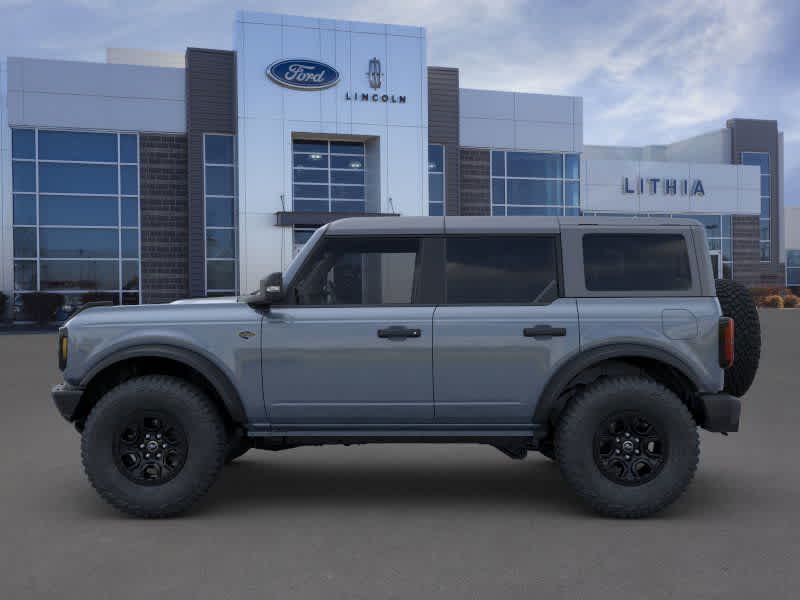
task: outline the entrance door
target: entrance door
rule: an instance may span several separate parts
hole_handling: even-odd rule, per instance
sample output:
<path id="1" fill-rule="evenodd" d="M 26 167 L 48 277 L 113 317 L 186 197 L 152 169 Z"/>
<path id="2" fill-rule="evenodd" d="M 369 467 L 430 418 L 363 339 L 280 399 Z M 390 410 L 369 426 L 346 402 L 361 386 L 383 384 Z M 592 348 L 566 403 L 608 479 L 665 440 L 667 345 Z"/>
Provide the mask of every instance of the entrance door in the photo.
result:
<path id="1" fill-rule="evenodd" d="M 390 423 L 430 423 L 433 418 L 432 345 L 433 338 L 432 323 L 434 305 L 420 305 L 421 273 L 420 238 L 364 238 L 330 237 L 322 242 L 287 289 L 289 305 L 271 307 L 263 320 L 262 357 L 265 402 L 269 420 L 272 424 L 311 427 L 318 425 L 378 425 Z"/>
<path id="2" fill-rule="evenodd" d="M 721 252 L 718 250 L 710 251 L 713 274 L 715 279 L 719 279 L 722 278 L 722 261 Z"/>

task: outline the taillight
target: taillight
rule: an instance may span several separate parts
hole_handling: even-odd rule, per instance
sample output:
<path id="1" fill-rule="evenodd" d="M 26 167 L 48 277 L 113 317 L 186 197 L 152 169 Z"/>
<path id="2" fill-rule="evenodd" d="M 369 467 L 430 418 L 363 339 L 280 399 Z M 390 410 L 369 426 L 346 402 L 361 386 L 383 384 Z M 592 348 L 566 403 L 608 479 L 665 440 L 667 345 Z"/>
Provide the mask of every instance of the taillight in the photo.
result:
<path id="1" fill-rule="evenodd" d="M 732 318 L 724 317 L 719 319 L 719 365 L 724 369 L 730 368 L 733 364 L 734 360 L 734 321 Z"/>

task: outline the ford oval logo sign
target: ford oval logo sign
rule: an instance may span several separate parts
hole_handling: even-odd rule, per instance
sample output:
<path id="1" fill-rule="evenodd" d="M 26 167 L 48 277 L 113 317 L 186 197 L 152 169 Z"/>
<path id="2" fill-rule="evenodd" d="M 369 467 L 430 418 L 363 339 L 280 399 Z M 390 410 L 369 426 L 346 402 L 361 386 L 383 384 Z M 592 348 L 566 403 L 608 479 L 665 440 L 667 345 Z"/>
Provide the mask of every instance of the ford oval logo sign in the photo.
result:
<path id="1" fill-rule="evenodd" d="M 318 61 L 305 59 L 288 59 L 274 62 L 267 68 L 267 76 L 277 83 L 289 88 L 307 90 L 317 90 L 332 87 L 340 80 L 340 74 L 336 69 L 327 64 Z"/>

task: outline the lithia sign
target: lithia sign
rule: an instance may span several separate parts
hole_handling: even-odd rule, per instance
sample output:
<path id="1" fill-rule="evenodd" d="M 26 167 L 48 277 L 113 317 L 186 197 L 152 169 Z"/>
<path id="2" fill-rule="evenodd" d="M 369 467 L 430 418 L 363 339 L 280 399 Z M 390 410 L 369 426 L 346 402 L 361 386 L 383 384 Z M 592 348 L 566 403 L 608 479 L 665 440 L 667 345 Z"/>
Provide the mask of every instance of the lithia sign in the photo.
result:
<path id="1" fill-rule="evenodd" d="M 648 178 L 635 178 L 623 177 L 622 184 L 622 192 L 625 194 L 631 194 L 644 195 L 646 189 L 648 194 L 655 194 L 660 191 L 665 195 L 680 195 L 703 196 L 705 194 L 703 185 L 700 179 L 691 180 L 687 179 L 661 178 L 650 177 Z"/>
<path id="2" fill-rule="evenodd" d="M 282 59 L 271 64 L 267 69 L 267 76 L 274 82 L 285 87 L 298 90 L 322 90 L 335 86 L 340 80 L 340 74 L 338 70 L 327 64 L 319 61 L 308 59 Z M 372 92 L 346 91 L 344 97 L 345 101 L 406 104 L 406 96 L 382 93 L 376 92 L 382 87 L 384 76 L 379 58 L 375 57 L 369 61 L 368 70 L 365 74 Z"/>

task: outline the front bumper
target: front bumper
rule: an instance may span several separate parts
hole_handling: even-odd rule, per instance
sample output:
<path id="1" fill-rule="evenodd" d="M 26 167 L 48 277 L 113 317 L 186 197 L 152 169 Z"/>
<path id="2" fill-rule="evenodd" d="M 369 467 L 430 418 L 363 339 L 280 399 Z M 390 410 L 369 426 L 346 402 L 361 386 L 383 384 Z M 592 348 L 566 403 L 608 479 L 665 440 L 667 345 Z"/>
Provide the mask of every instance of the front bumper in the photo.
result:
<path id="1" fill-rule="evenodd" d="M 79 406 L 84 390 L 85 389 L 72 386 L 66 383 L 64 383 L 53 386 L 51 393 L 55 404 L 60 413 L 66 420 L 71 422 L 75 420 L 75 415 Z"/>
<path id="2" fill-rule="evenodd" d="M 726 393 L 718 393 L 714 394 L 700 394 L 697 398 L 700 419 L 699 424 L 707 431 L 725 433 L 738 431 L 741 411 L 741 403 L 739 399 Z"/>

